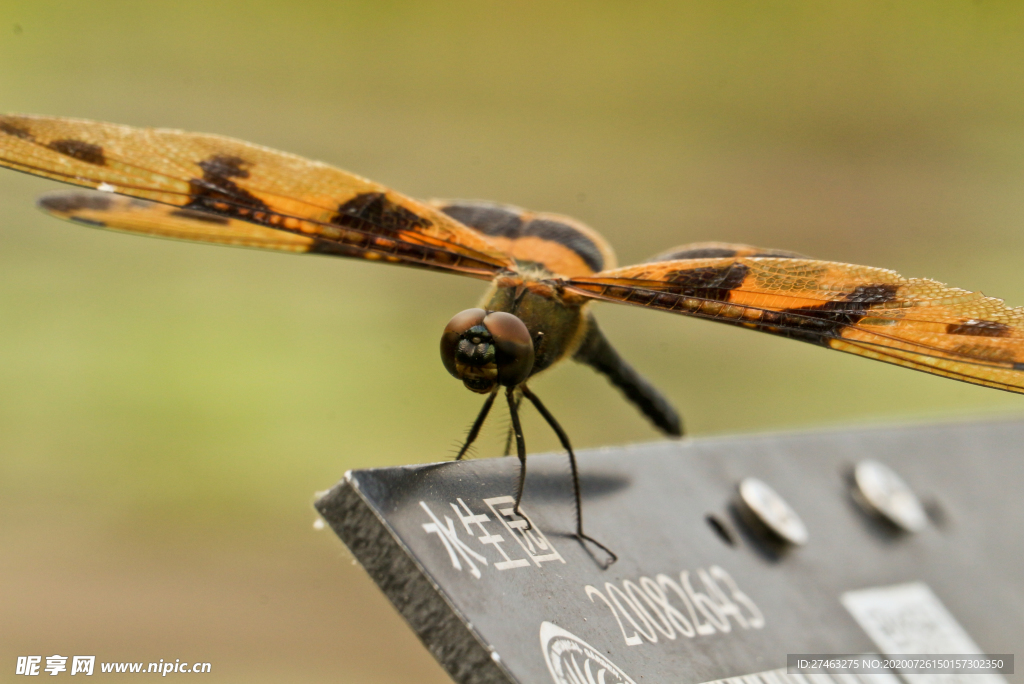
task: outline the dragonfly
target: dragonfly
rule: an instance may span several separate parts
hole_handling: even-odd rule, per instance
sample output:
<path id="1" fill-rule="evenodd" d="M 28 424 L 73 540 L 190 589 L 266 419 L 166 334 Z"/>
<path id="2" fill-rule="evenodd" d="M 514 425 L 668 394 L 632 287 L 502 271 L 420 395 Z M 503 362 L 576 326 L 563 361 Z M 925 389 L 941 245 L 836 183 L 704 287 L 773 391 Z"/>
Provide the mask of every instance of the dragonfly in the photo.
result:
<path id="1" fill-rule="evenodd" d="M 675 438 L 684 434 L 680 416 L 669 401 L 618 354 L 598 326 L 589 305 L 595 301 L 615 302 L 731 324 L 953 379 L 1024 394 L 1024 308 L 1006 306 L 1003 301 L 927 279 L 902 277 L 892 270 L 813 259 L 793 252 L 717 242 L 684 244 L 633 266 L 618 267 L 612 247 L 595 230 L 569 217 L 481 201 L 415 200 L 377 183 L 323 163 L 223 136 L 53 117 L 0 115 L 0 166 L 92 189 L 56 192 L 43 196 L 37 204 L 48 214 L 83 225 L 150 236 L 286 252 L 348 257 L 463 275 L 491 283 L 481 305 L 456 314 L 443 330 L 440 347 L 444 367 L 471 391 L 487 396 L 455 459 L 462 459 L 477 437 L 496 399 L 502 394 L 511 415 L 511 430 L 520 464 L 514 511 L 532 525 L 521 509 L 528 457 L 519 416 L 520 401 L 527 399 L 554 430 L 570 461 L 575 511 L 575 537 L 608 553 L 608 566 L 617 558 L 608 547 L 584 533 L 578 466 L 568 435 L 527 383 L 567 358 L 587 365 L 606 377 L 660 431 Z"/>

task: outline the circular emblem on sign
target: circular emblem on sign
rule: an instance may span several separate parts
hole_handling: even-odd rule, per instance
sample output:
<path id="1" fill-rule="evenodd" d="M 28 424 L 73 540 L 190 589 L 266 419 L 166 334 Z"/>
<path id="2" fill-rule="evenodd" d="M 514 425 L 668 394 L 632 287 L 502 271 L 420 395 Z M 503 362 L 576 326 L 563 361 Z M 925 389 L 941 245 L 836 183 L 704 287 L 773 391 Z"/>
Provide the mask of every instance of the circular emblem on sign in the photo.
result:
<path id="1" fill-rule="evenodd" d="M 540 643 L 549 670 L 556 684 L 577 684 L 581 682 L 602 682 L 606 684 L 637 684 L 599 651 L 575 635 L 547 621 L 541 623 L 540 632 Z"/>

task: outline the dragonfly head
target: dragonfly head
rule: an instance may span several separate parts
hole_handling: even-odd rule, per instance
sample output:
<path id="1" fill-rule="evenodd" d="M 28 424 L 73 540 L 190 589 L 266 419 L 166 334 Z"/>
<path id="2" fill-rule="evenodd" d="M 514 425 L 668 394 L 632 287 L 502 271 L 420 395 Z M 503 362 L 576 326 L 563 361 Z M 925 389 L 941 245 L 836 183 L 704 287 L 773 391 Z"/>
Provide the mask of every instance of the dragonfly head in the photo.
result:
<path id="1" fill-rule="evenodd" d="M 534 363 L 534 347 L 529 331 L 521 319 L 512 314 L 498 311 L 489 312 L 479 308 L 464 310 L 450 320 L 443 333 L 440 346 L 442 360 L 449 373 L 462 381 L 467 388 L 475 392 L 485 394 L 491 392 L 499 385 L 509 387 L 518 385 L 529 377 Z"/>

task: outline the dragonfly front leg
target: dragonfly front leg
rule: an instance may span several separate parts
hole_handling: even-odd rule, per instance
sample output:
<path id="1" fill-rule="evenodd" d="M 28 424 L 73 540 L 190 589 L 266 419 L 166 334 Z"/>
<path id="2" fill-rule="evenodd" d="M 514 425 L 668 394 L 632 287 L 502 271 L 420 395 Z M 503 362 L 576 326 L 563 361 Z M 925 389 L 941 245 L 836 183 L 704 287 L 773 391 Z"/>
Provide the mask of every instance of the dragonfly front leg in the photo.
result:
<path id="1" fill-rule="evenodd" d="M 484 422 L 493 404 L 497 394 L 497 389 L 489 395 L 468 434 L 466 440 L 455 459 L 456 461 L 461 460 L 469 448 L 478 436 Z"/>

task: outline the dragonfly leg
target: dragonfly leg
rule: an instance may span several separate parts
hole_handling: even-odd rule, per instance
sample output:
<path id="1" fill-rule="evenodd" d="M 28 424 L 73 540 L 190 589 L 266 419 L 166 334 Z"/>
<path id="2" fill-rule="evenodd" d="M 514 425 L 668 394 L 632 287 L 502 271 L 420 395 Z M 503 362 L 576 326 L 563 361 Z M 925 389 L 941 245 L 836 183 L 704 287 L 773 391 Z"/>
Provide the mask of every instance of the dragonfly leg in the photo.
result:
<path id="1" fill-rule="evenodd" d="M 504 452 L 504 456 L 508 456 L 511 455 L 511 451 L 514 438 L 514 429 L 510 422 L 507 434 Z M 522 400 L 522 393 L 517 394 L 515 406 L 517 413 Z"/>
<path id="2" fill-rule="evenodd" d="M 469 448 L 476 439 L 489 412 L 493 404 L 497 394 L 497 389 L 489 395 L 468 434 L 465 442 L 455 458 L 456 461 L 461 460 Z"/>
<path id="3" fill-rule="evenodd" d="M 533 525 L 529 518 L 521 510 L 521 502 L 525 485 L 526 471 L 526 453 L 525 442 L 518 413 L 518 402 L 515 397 L 515 387 L 507 387 L 506 396 L 511 416 L 512 426 L 516 441 L 517 453 L 521 465 L 515 502 L 514 512 L 525 519 L 527 523 L 526 529 L 531 529 Z"/>
<path id="4" fill-rule="evenodd" d="M 552 428 L 558 437 L 563 447 L 567 451 L 569 456 L 575 501 L 576 523 L 576 536 L 582 541 L 590 541 L 610 556 L 605 568 L 616 562 L 618 558 L 609 548 L 592 537 L 584 533 L 582 521 L 581 494 L 576 458 L 567 435 L 553 416 L 546 408 L 535 394 L 522 384 L 521 389 L 523 396 L 530 400 Z"/>

